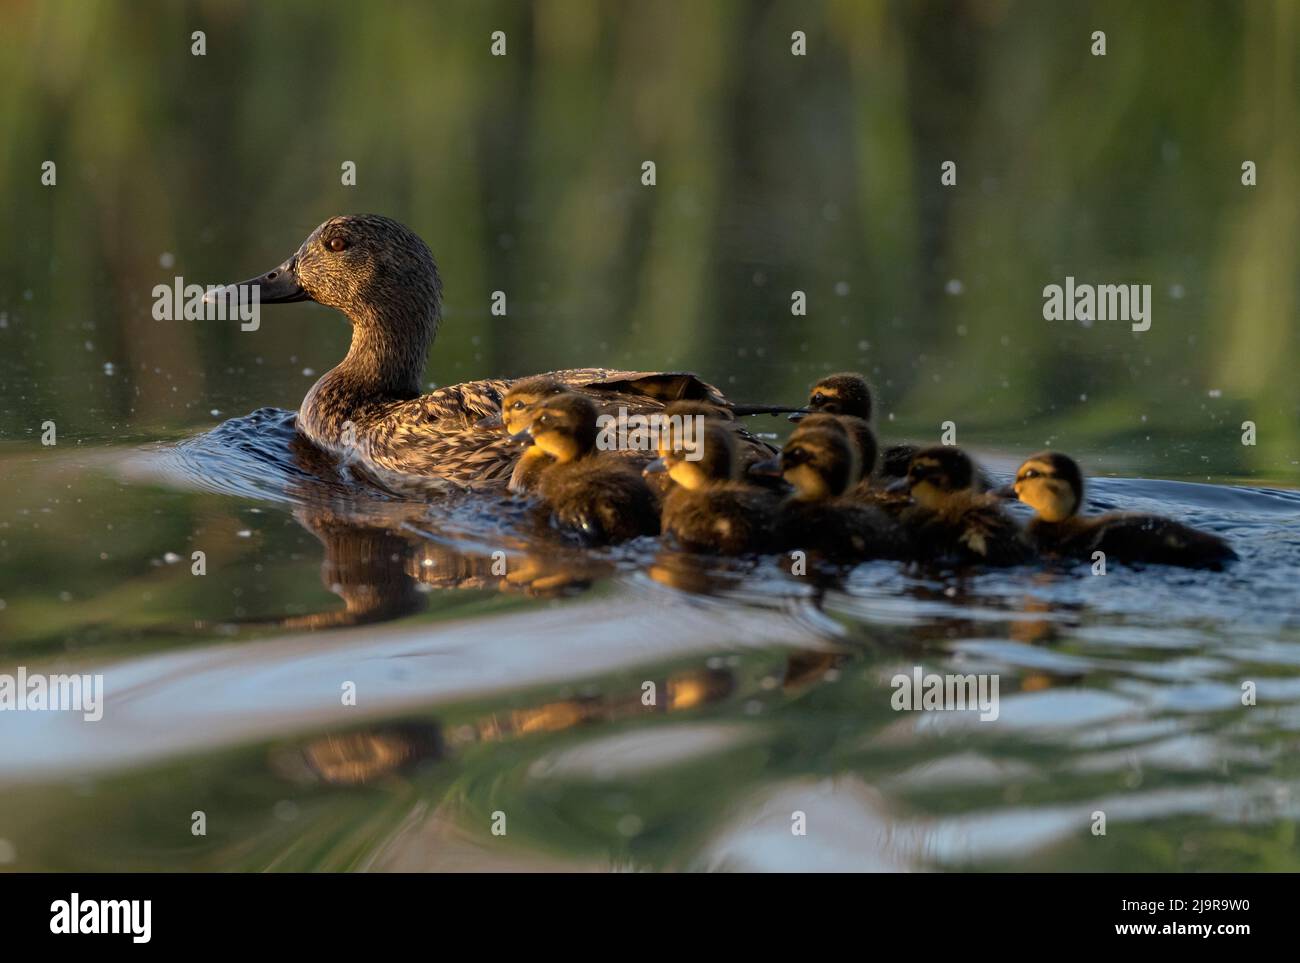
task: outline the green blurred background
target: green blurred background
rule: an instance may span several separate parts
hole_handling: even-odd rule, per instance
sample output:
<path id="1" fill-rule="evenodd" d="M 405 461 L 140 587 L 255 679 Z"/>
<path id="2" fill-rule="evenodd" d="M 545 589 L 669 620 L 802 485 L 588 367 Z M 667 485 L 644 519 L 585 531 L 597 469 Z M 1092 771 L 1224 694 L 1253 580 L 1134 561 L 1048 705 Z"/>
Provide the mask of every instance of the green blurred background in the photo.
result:
<path id="1" fill-rule="evenodd" d="M 407 222 L 429 241 L 446 277 L 446 321 L 426 373 L 431 384 L 587 364 L 696 369 L 743 400 L 796 400 L 819 373 L 857 367 L 873 378 L 898 431 L 931 437 L 951 418 L 964 444 L 1122 449 L 1166 474 L 1291 476 L 1300 435 L 1297 243 L 1300 239 L 1297 3 L 738 2 L 620 3 L 25 2 L 0 7 L 0 200 L 10 235 L 0 249 L 0 438 L 34 440 L 47 417 L 81 440 L 166 438 L 266 404 L 295 409 L 310 383 L 344 354 L 349 329 L 337 315 L 315 304 L 268 309 L 256 334 L 219 322 L 155 322 L 151 287 L 178 274 L 198 284 L 239 280 L 279 264 L 314 226 L 334 213 L 375 210 Z M 1123 322 L 1044 322 L 1041 289 L 1071 274 L 1081 282 L 1152 284 L 1153 328 L 1139 335 Z M 1258 447 L 1239 444 L 1244 419 L 1259 424 Z M 508 293 L 508 316 L 489 314 L 491 291 Z M 808 293 L 807 317 L 790 314 L 793 290 Z M 1258 164 L 1258 187 L 1241 185 L 1242 161 Z M 44 160 L 57 162 L 57 187 L 40 186 Z M 507 33 L 507 56 L 490 55 L 492 31 Z M 939 184 L 944 160 L 957 162 L 957 186 Z M 1107 56 L 1091 55 L 1092 30 L 1106 31 Z M 792 31 L 807 33 L 807 56 L 791 56 Z M 191 31 L 206 31 L 206 56 L 191 55 Z M 642 161 L 656 161 L 657 186 L 641 185 Z M 357 186 L 341 185 L 342 162 L 357 163 Z"/>

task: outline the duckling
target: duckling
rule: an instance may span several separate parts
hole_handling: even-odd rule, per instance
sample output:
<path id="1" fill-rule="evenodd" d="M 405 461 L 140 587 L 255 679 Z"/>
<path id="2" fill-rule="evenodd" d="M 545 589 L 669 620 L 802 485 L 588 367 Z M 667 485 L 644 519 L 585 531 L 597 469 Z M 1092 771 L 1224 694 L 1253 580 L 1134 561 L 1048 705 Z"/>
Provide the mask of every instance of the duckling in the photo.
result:
<path id="1" fill-rule="evenodd" d="M 536 408 L 528 433 L 533 443 L 548 455 L 552 461 L 541 469 L 536 490 L 556 526 L 577 532 L 588 544 L 616 542 L 659 532 L 659 505 L 639 473 L 625 460 L 597 451 L 596 405 L 581 395 L 567 393 L 550 398 Z"/>
<path id="2" fill-rule="evenodd" d="M 723 423 L 712 422 L 705 425 L 697 457 L 682 446 L 661 446 L 661 457 L 645 468 L 647 473 L 666 473 L 674 484 L 663 502 L 662 527 L 685 549 L 693 552 L 732 555 L 763 551 L 771 545 L 774 519 L 780 500 L 775 493 L 740 481 L 739 453 L 734 435 Z"/>
<path id="3" fill-rule="evenodd" d="M 814 412 L 855 417 L 870 424 L 873 413 L 873 397 L 869 384 L 861 374 L 844 372 L 830 375 L 819 380 L 810 389 L 807 408 Z M 909 444 L 886 446 L 880 455 L 879 474 L 883 477 L 891 479 L 905 477 L 912 458 L 918 450 L 918 446 Z M 799 420 L 801 416 L 797 413 L 790 416 L 792 420 Z"/>
<path id="4" fill-rule="evenodd" d="M 565 386 L 551 376 L 541 375 L 515 381 L 503 396 L 501 420 L 507 433 L 512 436 L 519 436 L 532 426 L 536 405 L 566 392 Z M 535 488 L 542 470 L 553 460 L 538 445 L 528 445 L 520 455 L 512 471 L 507 487 L 510 492 L 518 494 L 530 492 Z"/>
<path id="5" fill-rule="evenodd" d="M 902 520 L 916 556 L 922 560 L 970 564 L 1013 565 L 1022 563 L 1033 557 L 1030 545 L 1016 523 L 1000 506 L 995 496 L 975 491 L 973 486 L 978 471 L 971 460 L 959 447 L 938 445 L 920 450 L 913 458 L 906 477 L 890 487 L 908 492 L 916 505 L 902 512 Z"/>
<path id="6" fill-rule="evenodd" d="M 296 427 L 316 447 L 387 483 L 391 476 L 420 476 L 424 481 L 466 487 L 504 485 L 520 452 L 509 436 L 489 422 L 501 416 L 501 400 L 511 384 L 510 379 L 489 379 L 448 386 L 421 395 L 421 375 L 442 318 L 442 281 L 430 250 L 417 234 L 393 219 L 373 214 L 334 216 L 315 229 L 292 256 L 270 272 L 240 284 L 240 289 L 256 288 L 261 305 L 313 300 L 343 312 L 352 324 L 352 342 L 346 358 L 312 385 L 299 409 Z M 625 406 L 631 413 L 658 410 L 674 399 L 696 399 L 728 408 L 732 404 L 718 389 L 689 373 L 616 371 L 599 367 L 550 372 L 548 377 L 609 407 Z M 214 288 L 206 298 L 214 301 L 226 295 Z"/>
<path id="7" fill-rule="evenodd" d="M 1037 514 L 1027 530 L 1043 554 L 1091 560 L 1094 551 L 1103 551 L 1108 559 L 1133 563 L 1149 563 L 1220 570 L 1225 564 L 1239 557 L 1224 539 L 1161 516 L 1117 512 L 1088 517 L 1078 515 L 1084 499 L 1084 478 L 1075 460 L 1063 454 L 1046 450 L 1030 457 L 1018 469 L 1014 483 L 1002 492 L 1033 507 Z"/>
<path id="8" fill-rule="evenodd" d="M 884 486 L 876 483 L 881 479 L 875 473 L 878 451 L 876 437 L 870 425 L 864 419 L 851 415 L 838 415 L 816 412 L 801 419 L 791 436 L 792 440 L 802 432 L 814 429 L 826 429 L 843 433 L 850 444 L 854 458 L 851 476 L 854 480 L 844 497 L 852 501 L 875 506 L 896 517 L 911 504 L 910 498 L 900 493 L 891 493 Z"/>
<path id="9" fill-rule="evenodd" d="M 776 521 L 776 542 L 782 550 L 804 549 L 837 562 L 901 557 L 904 546 L 898 526 L 879 508 L 850 500 L 844 496 L 854 481 L 854 453 L 844 429 L 811 427 L 793 434 L 778 457 L 759 469 L 778 472 L 795 490 L 781 505 Z"/>

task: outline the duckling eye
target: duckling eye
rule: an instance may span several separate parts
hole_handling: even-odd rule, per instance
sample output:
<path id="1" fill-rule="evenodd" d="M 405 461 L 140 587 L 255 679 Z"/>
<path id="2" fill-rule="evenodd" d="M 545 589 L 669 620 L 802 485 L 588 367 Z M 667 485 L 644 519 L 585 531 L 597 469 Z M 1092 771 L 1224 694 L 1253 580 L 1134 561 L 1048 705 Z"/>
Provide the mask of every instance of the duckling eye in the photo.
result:
<path id="1" fill-rule="evenodd" d="M 813 395 L 811 400 L 815 404 L 820 404 L 824 403 L 826 399 L 824 394 L 818 392 Z"/>
<path id="2" fill-rule="evenodd" d="M 1041 474 L 1035 469 L 1027 469 L 1022 476 L 1023 479 L 1028 479 L 1037 477 Z"/>
<path id="3" fill-rule="evenodd" d="M 522 400 L 517 400 L 511 404 L 511 410 L 521 410 L 526 406 Z"/>
<path id="4" fill-rule="evenodd" d="M 347 240 L 340 236 L 336 236 L 328 240 L 327 245 L 330 250 L 334 252 L 340 252 L 347 248 L 348 244 Z"/>

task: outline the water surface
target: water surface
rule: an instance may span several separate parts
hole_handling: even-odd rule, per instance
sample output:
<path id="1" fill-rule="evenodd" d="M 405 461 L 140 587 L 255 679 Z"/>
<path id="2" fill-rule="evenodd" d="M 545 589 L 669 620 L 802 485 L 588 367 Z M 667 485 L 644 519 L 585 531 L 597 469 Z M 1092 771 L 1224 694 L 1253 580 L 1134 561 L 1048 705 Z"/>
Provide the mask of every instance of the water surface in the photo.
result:
<path id="1" fill-rule="evenodd" d="M 5 520 L 5 552 L 57 542 L 91 563 L 43 573 L 43 587 L 5 601 L 5 665 L 105 674 L 105 718 L 89 724 L 73 713 L 8 713 L 0 732 L 0 820 L 19 869 L 611 869 L 1296 868 L 1296 735 L 1300 720 L 1300 610 L 1293 587 L 1300 564 L 1300 493 L 1285 489 L 1120 477 L 1095 480 L 1090 506 L 1161 510 L 1229 537 L 1244 558 L 1225 574 L 1117 565 L 1095 577 L 1088 565 L 946 572 L 874 561 L 844 573 L 794 578 L 779 557 L 720 562 L 671 551 L 653 540 L 591 553 L 538 530 L 520 503 L 474 495 L 408 502 L 365 489 L 294 437 L 291 412 L 265 408 L 178 443 L 15 452 L 7 457 L 25 502 Z M 982 723 L 971 713 L 901 713 L 891 709 L 891 676 L 916 666 L 927 672 L 995 673 L 1000 681 L 1000 718 Z M 190 835 L 193 812 L 207 813 L 208 836 Z M 791 835 L 792 812 L 807 814 L 809 835 Z M 193 550 L 206 552 L 207 574 L 191 575 Z M 1257 706 L 1242 706 L 1242 682 L 1256 683 Z M 1107 813 L 1106 837 L 1090 833 L 1094 812 Z M 343 683 L 356 686 L 356 706 L 341 705 Z M 508 832 L 491 833 L 500 812 Z"/>

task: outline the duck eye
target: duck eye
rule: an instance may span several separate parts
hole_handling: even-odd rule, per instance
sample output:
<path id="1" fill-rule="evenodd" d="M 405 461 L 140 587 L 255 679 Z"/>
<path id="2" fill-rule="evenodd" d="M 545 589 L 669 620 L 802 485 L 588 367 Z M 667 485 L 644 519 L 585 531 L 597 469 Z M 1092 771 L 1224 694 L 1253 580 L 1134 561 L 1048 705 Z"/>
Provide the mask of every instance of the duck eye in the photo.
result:
<path id="1" fill-rule="evenodd" d="M 334 252 L 340 252 L 347 248 L 348 244 L 347 240 L 340 236 L 335 236 L 328 241 L 327 245 L 330 250 Z"/>
<path id="2" fill-rule="evenodd" d="M 522 410 L 525 406 L 523 400 L 517 400 L 511 404 L 512 410 Z"/>
<path id="3" fill-rule="evenodd" d="M 1029 469 L 1025 471 L 1022 477 L 1026 479 L 1034 478 L 1039 476 L 1039 472 L 1034 469 Z"/>
<path id="4" fill-rule="evenodd" d="M 816 392 L 811 399 L 814 404 L 821 404 L 825 402 L 826 398 L 821 392 Z"/>

